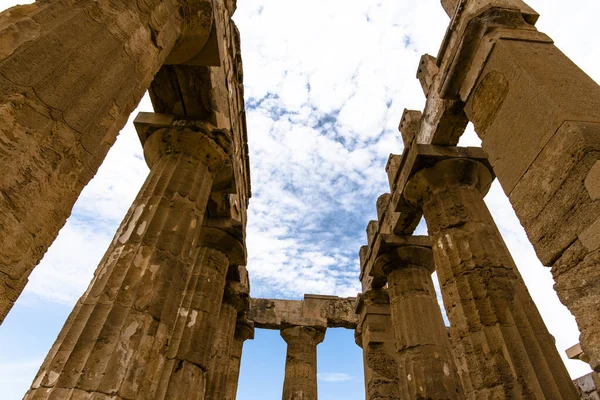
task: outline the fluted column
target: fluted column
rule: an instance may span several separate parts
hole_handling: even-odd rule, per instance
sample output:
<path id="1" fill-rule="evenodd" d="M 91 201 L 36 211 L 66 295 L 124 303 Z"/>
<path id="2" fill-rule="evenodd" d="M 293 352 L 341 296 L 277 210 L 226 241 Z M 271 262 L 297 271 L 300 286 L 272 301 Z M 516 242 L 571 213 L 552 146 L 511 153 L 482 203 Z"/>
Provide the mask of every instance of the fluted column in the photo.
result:
<path id="1" fill-rule="evenodd" d="M 481 140 L 496 175 L 542 264 L 551 268 L 558 296 L 575 317 L 581 334 L 580 341 L 595 370 L 600 371 L 600 270 L 597 266 L 600 259 L 600 122 L 600 86 L 557 47 L 551 38 L 535 28 L 539 15 L 522 0 L 500 0 L 470 1 L 442 0 L 445 9 L 454 17 L 443 45 L 439 62 L 440 97 L 464 102 L 464 110 Z M 579 23 L 576 19 L 569 21 L 565 18 L 564 25 Z"/>
<path id="2" fill-rule="evenodd" d="M 401 395 L 398 377 L 398 357 L 395 347 L 393 325 L 390 312 L 390 300 L 386 289 L 372 289 L 359 296 L 356 311 L 360 316 L 358 325 L 355 334 L 355 341 L 363 350 L 363 361 L 365 381 L 365 400 L 397 400 L 404 399 Z"/>
<path id="3" fill-rule="evenodd" d="M 318 398 L 317 393 L 317 345 L 323 341 L 325 336 L 325 328 L 321 327 L 317 327 L 296 326 L 281 330 L 281 335 L 287 344 L 287 348 L 285 372 L 282 400 L 294 400 L 298 399 L 307 400 L 315 400 Z"/>
<path id="4" fill-rule="evenodd" d="M 207 382 L 211 368 L 211 361 L 215 342 L 218 338 L 219 317 L 226 284 L 227 271 L 230 265 L 244 263 L 245 251 L 242 243 L 232 235 L 222 230 L 203 226 L 200 241 L 203 257 L 196 265 L 187 287 L 185 296 L 179 309 L 173 335 L 168 343 L 167 360 L 161 375 L 159 386 L 153 399 L 168 399 L 179 398 L 203 400 L 208 386 Z"/>
<path id="5" fill-rule="evenodd" d="M 151 171 L 102 260 L 88 289 L 76 305 L 40 370 L 25 398 L 30 399 L 68 399 L 92 396 L 97 399 L 121 398 L 154 399 L 161 372 L 167 358 L 167 352 L 178 315 L 187 314 L 192 321 L 196 321 L 198 311 L 181 308 L 183 296 L 193 271 L 205 265 L 213 266 L 224 277 L 228 263 L 227 258 L 216 250 L 200 248 L 200 233 L 209 195 L 217 174 L 229 160 L 226 132 L 214 129 L 196 121 L 154 131 L 144 143 L 144 151 Z"/>
<path id="6" fill-rule="evenodd" d="M 227 383 L 225 396 L 225 400 L 236 400 L 239 378 L 244 341 L 254 338 L 254 323 L 243 316 L 242 318 L 238 318 L 236 326 L 233 343 L 231 347 L 229 362 L 229 371 L 227 377 Z"/>
<path id="7" fill-rule="evenodd" d="M 228 281 L 226 286 L 220 311 L 216 335 L 213 346 L 209 373 L 208 371 L 206 399 L 225 399 L 226 395 L 229 370 L 230 366 L 230 356 L 234 343 L 234 339 L 238 314 L 248 308 L 248 290 L 240 282 Z"/>
<path id="8" fill-rule="evenodd" d="M 175 0 L 135 2 L 122 0 L 103 2 L 84 0 L 80 1 L 38 1 L 32 4 L 13 7 L 0 13 L 0 172 L 0 304 L 0 324 L 26 284 L 28 277 L 64 224 L 81 190 L 95 174 L 121 129 L 149 86 L 154 76 L 171 52 L 185 42 L 185 37 L 208 38 L 212 13 L 210 5 L 197 13 L 180 13 L 181 6 L 198 12 L 197 4 L 186 4 L 188 0 Z M 202 28 L 197 19 L 210 22 Z"/>
<path id="9" fill-rule="evenodd" d="M 483 200 L 493 176 L 484 164 L 467 158 L 425 158 L 419 162 L 430 167 L 419 169 L 407 183 L 404 194 L 407 201 L 416 206 L 422 207 L 431 239 L 433 253 L 447 314 L 451 324 L 451 335 L 463 385 L 469 398 L 478 399 L 486 398 L 503 399 L 525 398 L 546 399 L 577 399 L 574 387 L 554 345 L 554 340 L 547 330 L 522 280 L 503 240 Z"/>
<path id="10" fill-rule="evenodd" d="M 429 399 L 433 400 L 462 399 L 463 395 L 451 349 L 447 331 L 443 319 L 431 276 L 435 269 L 431 248 L 416 246 L 399 246 L 391 249 L 377 258 L 377 268 L 383 270 L 387 276 L 391 313 L 391 318 L 398 354 L 398 370 L 399 386 L 402 399 Z"/>

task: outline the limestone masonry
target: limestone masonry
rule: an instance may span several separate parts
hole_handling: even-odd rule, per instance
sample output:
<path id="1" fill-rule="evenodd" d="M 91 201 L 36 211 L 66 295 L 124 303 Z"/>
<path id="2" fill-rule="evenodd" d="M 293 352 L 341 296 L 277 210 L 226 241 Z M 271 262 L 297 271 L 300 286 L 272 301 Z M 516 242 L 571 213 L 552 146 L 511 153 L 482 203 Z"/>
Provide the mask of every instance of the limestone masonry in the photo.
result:
<path id="1" fill-rule="evenodd" d="M 600 399 L 600 146 L 600 87 L 570 60 L 535 25 L 539 15 L 521 0 L 441 0 L 451 21 L 437 56 L 422 55 L 416 74 L 427 100 L 423 111 L 405 110 L 398 125 L 405 152 L 390 155 L 386 170 L 391 190 L 376 201 L 378 220 L 367 224 L 367 244 L 357 251 L 360 259 L 362 292 L 353 298 L 306 294 L 303 300 L 251 299 L 246 252 L 247 210 L 251 194 L 240 36 L 233 19 L 236 0 L 41 1 L 0 12 L 0 324 L 18 298 L 32 272 L 65 223 L 78 196 L 97 171 L 118 134 L 147 90 L 155 112 L 138 114 L 134 122 L 150 172 L 99 265 L 88 288 L 74 308 L 24 398 L 107 400 L 162 399 L 235 400 L 244 342 L 253 338 L 255 329 L 278 329 L 288 346 L 282 400 L 317 400 L 317 349 L 329 328 L 353 329 L 363 353 L 366 400 L 401 399 Z M 581 334 L 580 343 L 568 350 L 569 357 L 589 364 L 595 372 L 572 382 L 520 274 L 516 265 L 483 199 L 495 178 L 501 184 L 542 263 L 552 270 L 558 296 L 576 318 Z M 482 141 L 482 148 L 456 147 L 469 121 Z M 432 278 L 436 271 L 449 326 L 445 326 Z M 412 235 L 423 216 L 429 236 Z"/>

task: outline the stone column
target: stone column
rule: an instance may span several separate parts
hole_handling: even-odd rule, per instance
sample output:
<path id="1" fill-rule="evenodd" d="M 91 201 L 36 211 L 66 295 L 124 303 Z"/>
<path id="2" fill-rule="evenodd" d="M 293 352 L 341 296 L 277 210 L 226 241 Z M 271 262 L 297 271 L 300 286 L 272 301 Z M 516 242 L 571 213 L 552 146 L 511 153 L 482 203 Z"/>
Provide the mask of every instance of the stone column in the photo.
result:
<path id="1" fill-rule="evenodd" d="M 249 305 L 248 301 L 249 291 L 240 282 L 228 281 L 225 290 L 221 306 L 217 328 L 211 357 L 210 368 L 207 375 L 207 382 L 206 399 L 225 399 L 227 390 L 228 378 L 230 371 L 230 365 L 231 355 L 233 348 L 237 322 L 239 313 L 247 310 Z"/>
<path id="2" fill-rule="evenodd" d="M 387 274 L 392 324 L 395 334 L 396 347 L 398 352 L 398 371 L 399 385 L 402 399 L 429 399 L 433 400 L 460 399 L 464 398 L 453 357 L 447 330 L 445 326 L 431 276 L 435 269 L 431 248 L 407 245 L 392 248 L 377 258 L 377 268 L 382 270 Z"/>
<path id="3" fill-rule="evenodd" d="M 415 206 L 422 207 L 431 239 L 433 253 L 447 314 L 451 324 L 451 335 L 463 385 L 468 398 L 512 399 L 517 398 L 554 399 L 577 399 L 573 385 L 555 347 L 553 338 L 547 330 L 525 286 L 493 220 L 483 200 L 484 195 L 492 182 L 492 175 L 486 165 L 468 158 L 448 158 L 447 154 L 442 157 L 424 155 L 414 163 L 423 166 L 414 171 L 404 190 L 404 199 Z"/>
<path id="4" fill-rule="evenodd" d="M 211 362 L 215 341 L 219 339 L 217 331 L 219 327 L 219 316 L 225 289 L 228 266 L 245 263 L 245 251 L 242 243 L 235 237 L 221 229 L 211 228 L 205 225 L 202 229 L 200 242 L 203 255 L 202 259 L 195 267 L 179 310 L 173 334 L 168 344 L 167 360 L 161 375 L 154 399 L 168 399 L 179 398 L 203 400 L 208 386 L 207 383 L 211 368 Z M 230 284 L 228 293 L 232 293 Z"/>
<path id="5" fill-rule="evenodd" d="M 293 400 L 297 399 L 310 400 L 315 400 L 318 398 L 317 393 L 317 345 L 323 341 L 325 336 L 325 328 L 320 327 L 295 326 L 281 330 L 281 335 L 288 345 L 287 349 L 285 373 L 282 400 Z"/>
<path id="6" fill-rule="evenodd" d="M 127 119 L 142 97 L 156 73 L 172 51 L 179 50 L 186 37 L 193 36 L 204 46 L 210 30 L 212 15 L 210 2 L 200 1 L 185 5 L 187 0 L 148 1 L 140 3 L 122 0 L 103 2 L 84 0 L 80 1 L 38 1 L 32 4 L 13 7 L 0 14 L 0 172 L 0 305 L 0 324 L 26 284 L 28 277 L 64 224 L 81 190 L 94 175 Z M 182 7 L 191 13 L 179 13 Z"/>
<path id="7" fill-rule="evenodd" d="M 444 96 L 458 97 L 466 102 L 465 112 L 472 122 L 499 180 L 542 263 L 552 268 L 558 296 L 574 315 L 581 331 L 581 345 L 590 358 L 593 368 L 600 372 L 600 273 L 598 266 L 600 255 L 600 86 L 558 49 L 549 37 L 535 29 L 536 13 L 527 10 L 523 2 L 512 0 L 475 14 L 463 12 L 465 30 L 456 32 L 456 43 L 464 44 L 447 57 L 456 60 L 442 72 L 447 75 Z M 500 1 L 480 1 L 482 6 Z"/>
<path id="8" fill-rule="evenodd" d="M 397 400 L 402 399 L 398 377 L 398 358 L 394 343 L 394 336 L 393 325 L 390 312 L 390 301 L 386 289 L 372 289 L 359 296 L 357 303 L 356 313 L 360 315 L 355 335 L 356 344 L 363 349 L 363 363 L 364 367 L 366 400 L 378 400 L 382 399 Z"/>
<path id="9" fill-rule="evenodd" d="M 225 400 L 235 400 L 236 398 L 238 386 L 242 355 L 244 342 L 249 339 L 254 339 L 254 323 L 246 318 L 238 318 L 236 326 L 233 344 L 231 348 L 229 363 L 229 371 L 227 377 L 227 385 L 226 389 Z"/>
<path id="10" fill-rule="evenodd" d="M 157 130 L 143 140 L 145 156 L 151 169 L 150 174 L 116 234 L 88 289 L 78 302 L 54 344 L 25 399 L 72 399 L 92 396 L 96 399 L 131 398 L 162 398 L 155 394 L 161 373 L 168 356 L 178 316 L 185 315 L 190 322 L 186 326 L 198 325 L 199 311 L 181 307 L 188 283 L 199 277 L 216 280 L 207 287 L 221 288 L 217 298 L 217 311 L 222 296 L 222 285 L 228 264 L 226 255 L 211 248 L 201 248 L 200 233 L 211 187 L 220 184 L 215 178 L 229 161 L 229 146 L 226 132 L 212 129 L 207 125 L 197 122 L 188 122 Z M 204 304 L 204 297 L 212 294 L 209 289 L 208 293 L 194 293 L 194 300 Z"/>

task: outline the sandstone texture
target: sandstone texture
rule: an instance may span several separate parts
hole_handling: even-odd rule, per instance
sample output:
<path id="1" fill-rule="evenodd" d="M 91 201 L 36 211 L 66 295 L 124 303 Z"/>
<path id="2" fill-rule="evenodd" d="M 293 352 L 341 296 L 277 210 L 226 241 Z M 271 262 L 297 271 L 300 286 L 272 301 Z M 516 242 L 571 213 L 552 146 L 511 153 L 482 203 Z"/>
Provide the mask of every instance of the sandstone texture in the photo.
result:
<path id="1" fill-rule="evenodd" d="M 381 399 L 398 400 L 403 399 L 398 374 L 399 358 L 395 348 L 394 333 L 390 309 L 390 302 L 388 294 L 384 289 L 373 289 L 361 295 L 357 300 L 356 312 L 361 316 L 355 332 L 356 343 L 363 349 L 363 359 L 365 386 L 365 400 L 377 400 Z"/>
<path id="2" fill-rule="evenodd" d="M 414 170 L 404 189 L 404 199 L 415 206 L 422 207 L 431 239 L 435 264 L 447 314 L 450 321 L 450 330 L 459 372 L 467 398 L 577 398 L 568 374 L 556 350 L 552 336 L 548 333 L 517 269 L 483 200 L 493 176 L 485 163 L 468 158 L 462 151 L 461 157 L 449 158 L 434 155 L 429 151 L 416 156 L 415 163 L 424 165 L 421 169 Z"/>
<path id="3" fill-rule="evenodd" d="M 247 213 L 251 192 L 240 33 L 232 19 L 236 0 L 148 0 L 144 1 L 42 0 L 0 12 L 0 325 L 25 286 L 29 276 L 63 226 L 80 192 L 95 174 L 134 108 L 148 89 L 154 112 L 141 112 L 134 121 L 151 172 L 116 233 L 89 286 L 72 311 L 24 399 L 158 400 L 162 399 L 235 400 L 244 345 L 257 328 L 279 330 L 287 345 L 282 400 L 317 400 L 317 348 L 328 328 L 352 329 L 363 352 L 366 400 L 421 399 L 441 400 L 484 399 L 600 399 L 598 373 L 572 380 L 483 199 L 494 178 L 498 179 L 543 264 L 551 267 L 558 296 L 574 315 L 581 331 L 581 343 L 568 350 L 569 357 L 583 361 L 600 371 L 600 87 L 557 48 L 551 38 L 534 27 L 540 15 L 522 0 L 440 0 L 450 22 L 437 56 L 422 55 L 416 73 L 426 99 L 424 110 L 404 110 L 398 129 L 405 149 L 402 155 L 391 154 L 385 169 L 391 190 L 377 198 L 377 220 L 367 223 L 367 244 L 359 250 L 361 292 L 356 298 L 306 294 L 302 300 L 251 299 L 246 244 Z M 470 121 L 482 141 L 482 148 L 455 147 Z M 450 328 L 446 328 L 431 276 L 436 271 Z M 412 235 L 423 216 L 429 236 Z"/>
<path id="4" fill-rule="evenodd" d="M 317 400 L 317 345 L 323 341 L 325 334 L 325 328 L 319 327 L 296 326 L 281 330 L 281 335 L 287 344 L 287 349 L 284 382 L 282 400 Z"/>

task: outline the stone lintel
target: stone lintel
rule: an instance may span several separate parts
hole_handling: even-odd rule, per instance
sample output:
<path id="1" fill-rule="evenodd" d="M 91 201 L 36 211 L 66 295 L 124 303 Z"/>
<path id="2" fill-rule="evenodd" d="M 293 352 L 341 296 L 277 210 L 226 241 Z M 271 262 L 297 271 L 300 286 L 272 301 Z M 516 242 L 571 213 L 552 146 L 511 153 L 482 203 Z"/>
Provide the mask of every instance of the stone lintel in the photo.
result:
<path id="1" fill-rule="evenodd" d="M 411 110 L 405 109 L 404 111 L 398 128 L 401 134 L 403 142 L 405 147 L 409 147 L 417 136 L 419 132 L 422 118 L 422 111 Z"/>
<path id="2" fill-rule="evenodd" d="M 330 328 L 340 327 L 354 330 L 359 319 L 354 312 L 355 298 L 341 298 L 333 296 L 307 295 L 303 300 L 251 299 L 248 318 L 254 322 L 256 328 L 279 330 L 295 326 L 300 326 Z"/>
<path id="3" fill-rule="evenodd" d="M 388 176 L 389 185 L 393 193 L 394 188 L 393 186 L 396 181 L 397 176 L 402 166 L 403 159 L 402 155 L 390 154 L 386 166 L 386 172 Z"/>
<path id="4" fill-rule="evenodd" d="M 382 276 L 375 276 L 370 272 L 373 260 L 377 257 L 372 255 L 373 245 L 377 242 L 379 235 L 394 234 L 402 236 L 412 234 L 419 222 L 422 214 L 420 210 L 412 208 L 408 208 L 402 212 L 396 212 L 392 207 L 391 201 L 392 195 L 388 193 L 379 197 L 377 201 L 377 211 L 379 222 L 376 226 L 378 229 L 374 231 L 375 224 L 371 224 L 367 229 L 368 243 L 370 245 L 361 247 L 359 254 L 361 270 L 360 277 L 363 293 L 374 288 L 380 288 L 386 285 L 386 279 Z"/>
<path id="5" fill-rule="evenodd" d="M 401 212 L 409 208 L 403 200 L 405 186 L 411 177 L 418 171 L 445 159 L 470 159 L 483 163 L 491 172 L 493 171 L 485 153 L 482 148 L 474 147 L 440 146 L 432 145 L 428 145 L 415 143 L 409 150 L 403 153 L 404 160 L 403 164 L 403 168 L 398 175 L 395 185 L 396 190 L 393 194 L 392 203 L 393 207 L 396 211 Z"/>
<path id="6" fill-rule="evenodd" d="M 574 360 L 579 360 L 588 363 L 590 362 L 590 358 L 584 353 L 579 342 L 577 344 L 569 348 L 565 351 L 568 358 Z"/>
<path id="7" fill-rule="evenodd" d="M 460 6 L 453 18 L 447 31 L 438 55 L 438 65 L 441 69 L 440 75 L 441 83 L 439 87 L 441 97 L 445 99 L 466 100 L 496 41 L 501 39 L 552 42 L 548 36 L 537 31 L 534 26 L 540 16 L 535 11 L 521 0 L 476 0 Z"/>
<path id="8" fill-rule="evenodd" d="M 420 82 L 424 93 L 426 97 L 428 97 L 434 84 L 435 79 L 439 71 L 439 67 L 437 65 L 437 59 L 429 54 L 426 54 L 421 57 L 417 71 L 416 77 Z"/>
<path id="9" fill-rule="evenodd" d="M 367 239 L 368 244 L 371 245 L 376 236 L 379 231 L 379 225 L 378 221 L 370 221 L 368 224 L 366 229 Z"/>

